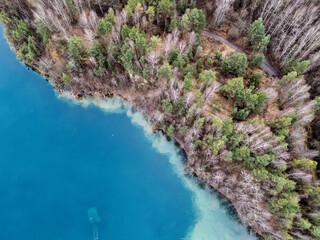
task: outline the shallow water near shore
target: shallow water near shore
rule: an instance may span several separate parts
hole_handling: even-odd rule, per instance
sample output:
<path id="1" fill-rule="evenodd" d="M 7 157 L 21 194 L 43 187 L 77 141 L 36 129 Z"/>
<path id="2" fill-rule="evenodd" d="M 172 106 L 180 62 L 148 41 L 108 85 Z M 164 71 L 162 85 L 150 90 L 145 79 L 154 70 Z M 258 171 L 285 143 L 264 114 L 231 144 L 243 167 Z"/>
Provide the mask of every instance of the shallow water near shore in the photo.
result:
<path id="1" fill-rule="evenodd" d="M 222 205 L 219 199 L 207 189 L 200 188 L 195 179 L 185 176 L 181 156 L 178 149 L 162 135 L 152 133 L 150 125 L 146 118 L 140 113 L 132 113 L 130 105 L 117 98 L 106 101 L 97 99 L 74 101 L 66 94 L 56 96 L 52 87 L 39 75 L 29 70 L 17 60 L 5 40 L 1 36 L 0 45 L 0 214 L 0 239 L 7 240 L 76 240 L 93 239 L 93 227 L 88 218 L 88 209 L 96 208 L 101 220 L 98 224 L 99 239 L 125 240 L 131 239 L 148 240 L 176 240 L 180 239 L 201 240 L 210 240 L 255 239 L 247 233 L 246 228 L 233 219 Z"/>

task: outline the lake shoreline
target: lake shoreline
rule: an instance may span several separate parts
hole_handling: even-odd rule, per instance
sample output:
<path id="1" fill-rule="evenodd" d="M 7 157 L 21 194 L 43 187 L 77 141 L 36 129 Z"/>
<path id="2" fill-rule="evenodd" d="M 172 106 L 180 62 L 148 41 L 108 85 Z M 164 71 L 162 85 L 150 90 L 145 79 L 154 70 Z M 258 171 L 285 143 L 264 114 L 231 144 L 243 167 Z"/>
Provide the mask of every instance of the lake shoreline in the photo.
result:
<path id="1" fill-rule="evenodd" d="M 275 4 L 280 9 L 279 13 L 286 12 L 285 4 L 277 4 L 269 1 L 241 4 L 229 2 L 216 8 L 216 2 L 206 2 L 161 0 L 153 1 L 132 0 L 126 1 L 43 0 L 39 1 L 16 1 L 0 3 L 0 20 L 3 24 L 8 42 L 17 57 L 31 69 L 47 79 L 55 90 L 57 97 L 64 96 L 76 104 L 85 106 L 94 105 L 106 111 L 128 110 L 127 115 L 134 124 L 142 125 L 146 137 L 154 139 L 160 153 L 168 154 L 186 183 L 197 195 L 201 222 L 195 226 L 191 239 L 233 239 L 236 233 L 245 232 L 217 212 L 214 212 L 217 201 L 214 192 L 230 202 L 242 223 L 262 238 L 279 240 L 299 238 L 303 239 L 320 238 L 320 216 L 317 210 L 320 206 L 320 189 L 317 173 L 319 169 L 317 158 L 319 145 L 315 136 L 309 136 L 320 105 L 320 98 L 311 98 L 312 92 L 303 74 L 315 66 L 312 44 L 307 46 L 310 50 L 303 49 L 303 39 L 315 39 L 309 33 L 314 30 L 312 20 L 304 28 L 308 34 L 302 31 L 296 34 L 294 43 L 282 35 L 281 24 L 274 31 L 270 29 L 274 24 L 267 9 Z M 186 173 L 206 187 L 205 194 L 183 177 Z M 180 163 L 173 147 L 177 146 L 185 157 L 185 162 Z M 279 67 L 273 67 L 265 56 L 273 56 Z M 295 7 L 283 15 L 296 17 Z M 222 224 L 228 222 L 233 228 L 228 232 Z M 307 2 L 308 8 L 317 10 L 315 3 Z M 149 165 L 146 171 L 146 177 L 153 166 Z M 293 34 L 287 27 L 286 32 L 288 37 Z M 92 147 L 99 145 L 99 141 L 90 143 Z M 167 139 L 172 139 L 173 145 L 165 143 Z M 131 109 L 127 109 L 122 102 L 127 102 Z M 297 46 L 292 51 L 288 45 Z M 225 219 L 217 222 L 215 217 Z M 304 59 L 309 54 L 310 60 Z M 156 140 L 161 137 L 161 144 Z M 182 192 L 177 197 L 183 198 Z M 159 182 L 152 183 L 155 187 Z M 222 16 L 227 18 L 218 20 Z"/>
<path id="2" fill-rule="evenodd" d="M 135 89 L 130 87 L 118 88 L 117 82 L 114 86 L 112 83 L 112 78 L 104 78 L 99 82 L 87 76 L 79 78 L 72 84 L 68 85 L 61 77 L 56 75 L 56 71 L 55 66 L 45 72 L 40 69 L 38 60 L 31 64 L 24 61 L 26 65 L 46 78 L 53 76 L 53 81 L 48 80 L 53 86 L 58 94 L 68 91 L 75 101 L 86 97 L 86 96 L 99 98 L 103 100 L 114 96 L 118 96 L 131 104 L 148 116 L 150 120 L 154 125 L 154 130 L 161 130 L 165 135 L 174 139 L 179 143 L 181 149 L 185 152 L 187 157 L 186 172 L 194 176 L 200 181 L 204 182 L 208 187 L 213 189 L 230 201 L 235 209 L 241 221 L 245 224 L 257 234 L 261 236 L 263 235 L 262 231 L 256 227 L 257 223 L 248 218 L 247 214 L 247 210 L 237 204 L 237 198 L 242 190 L 237 187 L 240 185 L 246 186 L 245 177 L 251 175 L 244 167 L 237 164 L 237 168 L 231 167 L 227 161 L 220 161 L 214 158 L 208 160 L 212 164 L 216 170 L 214 174 L 219 173 L 220 168 L 224 170 L 224 175 L 226 175 L 231 179 L 226 183 L 219 180 L 218 182 L 214 179 L 214 175 L 205 171 L 201 166 L 206 159 L 197 158 L 197 154 L 202 150 L 193 150 L 193 142 L 188 141 L 185 137 L 180 136 L 177 132 L 169 133 L 167 128 L 160 127 L 160 120 L 163 116 L 158 110 L 161 102 L 155 100 L 161 99 L 162 89 L 158 87 L 157 83 L 150 81 L 150 86 L 144 86 L 145 80 L 140 76 L 127 73 L 123 73 L 123 79 L 129 83 L 142 82 L 141 89 Z M 277 224 L 273 221 L 269 215 L 264 219 L 260 218 L 259 221 L 264 222 L 269 228 L 269 221 L 276 235 Z M 257 199 L 259 208 L 266 209 L 265 204 L 261 199 Z M 175 119 L 172 119 L 172 126 L 178 129 L 175 125 Z M 235 194 L 233 189 L 239 189 L 239 193 Z M 252 183 L 258 185 L 255 179 Z M 11 46 L 13 45 L 8 41 Z"/>
<path id="3" fill-rule="evenodd" d="M 248 222 L 244 222 L 240 219 L 242 218 L 241 213 L 237 209 L 231 198 L 227 193 L 222 191 L 216 186 L 212 186 L 208 180 L 208 177 L 196 171 L 188 162 L 189 156 L 191 155 L 187 148 L 185 143 L 179 139 L 180 137 L 176 135 L 170 136 L 162 129 L 158 128 L 154 128 L 153 131 L 159 131 L 167 137 L 172 139 L 177 144 L 179 149 L 182 151 L 186 158 L 186 162 L 184 162 L 185 168 L 185 172 L 196 178 L 199 181 L 205 183 L 207 187 L 213 191 L 218 194 L 219 198 L 225 199 L 232 204 L 232 208 L 236 211 L 238 219 L 246 225 L 248 233 L 253 232 L 257 237 L 257 239 L 263 239 L 261 232 L 256 232 L 254 228 Z M 72 100 L 77 101 L 84 99 L 91 101 L 87 97 L 86 99 L 86 95 L 90 97 L 99 98 L 103 101 L 117 96 L 126 101 L 130 103 L 139 111 L 144 114 L 154 123 L 154 119 L 152 119 L 151 114 L 148 109 L 143 109 L 141 105 L 131 100 L 133 95 L 129 96 L 122 93 L 118 90 L 107 92 L 109 93 L 93 92 L 88 92 L 88 93 L 84 91 L 80 92 L 75 92 L 71 90 L 67 92 L 69 92 L 74 99 Z M 52 85 L 57 93 L 60 94 L 66 91 L 62 85 L 55 85 L 47 79 L 51 76 L 45 73 L 37 66 L 29 64 L 19 59 L 18 60 L 24 63 L 26 67 L 40 74 L 47 81 Z M 14 47 L 6 37 L 8 43 L 15 52 Z"/>
<path id="4" fill-rule="evenodd" d="M 234 210 L 237 215 L 237 218 L 243 225 L 244 223 L 248 233 L 253 233 L 259 239 L 263 239 L 261 233 L 255 231 L 253 227 L 249 224 L 241 220 L 241 215 L 235 206 L 233 202 L 231 197 L 228 198 L 227 193 L 222 191 L 217 186 L 212 186 L 208 180 L 208 177 L 196 171 L 189 163 L 190 149 L 187 148 L 185 143 L 181 140 L 179 136 L 175 135 L 169 136 L 166 131 L 160 128 L 153 128 L 153 132 L 160 132 L 169 139 L 173 140 L 173 144 L 177 146 L 179 150 L 185 159 L 183 162 L 185 169 L 185 173 L 195 178 L 199 183 L 203 183 L 221 199 L 231 204 L 232 210 Z M 151 112 L 148 112 L 148 109 L 144 109 L 140 106 L 134 102 L 129 100 L 130 97 L 123 95 L 118 91 L 114 92 L 110 92 L 106 94 L 96 93 L 84 93 L 68 91 L 68 93 L 72 96 L 74 101 L 85 100 L 91 101 L 90 98 L 97 98 L 102 101 L 107 101 L 105 100 L 111 99 L 116 96 L 129 103 L 133 106 L 130 107 L 135 109 L 133 110 L 139 112 L 146 116 L 151 123 L 155 123 L 155 120 L 151 118 Z M 62 89 L 57 88 L 53 85 L 58 94 L 64 93 L 66 89 L 60 88 Z M 39 71 L 35 68 L 32 69 L 41 75 L 41 71 Z M 85 97 L 86 95 L 90 97 L 89 98 Z M 97 105 L 102 109 L 102 106 Z"/>

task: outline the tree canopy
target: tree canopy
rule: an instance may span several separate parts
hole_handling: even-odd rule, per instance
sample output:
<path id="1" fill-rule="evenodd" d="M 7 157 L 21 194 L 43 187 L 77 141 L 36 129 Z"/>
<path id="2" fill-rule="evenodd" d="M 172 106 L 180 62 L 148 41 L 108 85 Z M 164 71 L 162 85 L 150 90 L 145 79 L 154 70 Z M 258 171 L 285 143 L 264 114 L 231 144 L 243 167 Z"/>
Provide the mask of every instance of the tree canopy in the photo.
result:
<path id="1" fill-rule="evenodd" d="M 264 52 L 267 50 L 267 47 L 270 41 L 270 35 L 266 35 L 265 32 L 265 27 L 264 27 L 262 18 L 259 18 L 251 24 L 248 30 L 246 41 L 247 41 L 248 45 L 252 47 L 254 51 L 263 53 Z"/>

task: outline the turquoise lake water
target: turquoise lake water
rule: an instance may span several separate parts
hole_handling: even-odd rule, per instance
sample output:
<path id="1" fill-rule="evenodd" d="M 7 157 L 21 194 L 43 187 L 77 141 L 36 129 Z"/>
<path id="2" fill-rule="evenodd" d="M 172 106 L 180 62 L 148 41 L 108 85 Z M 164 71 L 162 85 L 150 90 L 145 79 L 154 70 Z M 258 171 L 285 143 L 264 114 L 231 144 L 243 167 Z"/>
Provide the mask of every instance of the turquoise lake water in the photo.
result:
<path id="1" fill-rule="evenodd" d="M 101 240 L 177 240 L 181 239 L 200 240 L 246 240 L 255 238 L 248 234 L 246 228 L 233 219 L 217 197 L 199 186 L 194 179 L 189 178 L 184 175 L 181 158 L 176 147 L 162 136 L 151 133 L 149 124 L 141 114 L 133 114 L 128 106 L 117 99 L 106 102 L 92 100 L 93 104 L 85 101 L 75 103 L 66 96 L 58 97 L 55 93 L 53 87 L 39 75 L 29 70 L 18 61 L 2 36 L 0 42 L 0 240 L 87 240 L 94 239 L 93 232 L 98 233 Z M 91 207 L 96 209 L 101 221 L 97 223 L 90 223 L 87 212 Z"/>

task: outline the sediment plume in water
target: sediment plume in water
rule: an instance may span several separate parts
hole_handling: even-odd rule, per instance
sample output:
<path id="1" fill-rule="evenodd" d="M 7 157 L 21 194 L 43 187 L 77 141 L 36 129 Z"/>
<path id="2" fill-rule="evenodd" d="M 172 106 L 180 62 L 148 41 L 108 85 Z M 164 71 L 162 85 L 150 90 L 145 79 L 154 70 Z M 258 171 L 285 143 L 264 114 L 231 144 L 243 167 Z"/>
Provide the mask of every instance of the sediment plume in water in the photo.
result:
<path id="1" fill-rule="evenodd" d="M 132 124 L 142 128 L 145 136 L 150 142 L 156 151 L 167 156 L 172 166 L 175 173 L 182 180 L 185 187 L 193 193 L 193 197 L 194 209 L 190 209 L 190 211 L 196 211 L 197 218 L 191 227 L 185 239 L 190 240 L 246 240 L 257 239 L 254 235 L 248 233 L 247 229 L 230 215 L 229 209 L 222 204 L 221 200 L 206 187 L 201 188 L 198 182 L 195 178 L 186 175 L 182 159 L 183 157 L 178 149 L 173 142 L 169 142 L 163 134 L 159 133 L 154 133 L 152 129 L 152 125 L 148 119 L 148 117 L 140 112 L 131 112 L 132 105 L 119 97 L 116 97 L 104 100 L 97 98 L 86 98 L 79 100 L 75 100 L 73 96 L 67 92 L 59 95 L 58 98 L 86 107 L 93 105 L 98 107 L 108 113 L 125 113 L 131 121 Z"/>

